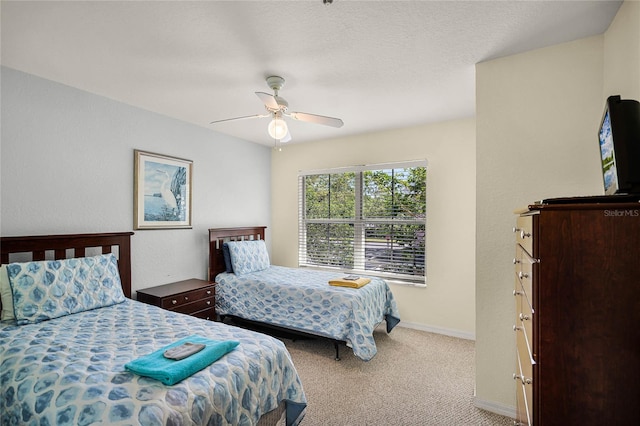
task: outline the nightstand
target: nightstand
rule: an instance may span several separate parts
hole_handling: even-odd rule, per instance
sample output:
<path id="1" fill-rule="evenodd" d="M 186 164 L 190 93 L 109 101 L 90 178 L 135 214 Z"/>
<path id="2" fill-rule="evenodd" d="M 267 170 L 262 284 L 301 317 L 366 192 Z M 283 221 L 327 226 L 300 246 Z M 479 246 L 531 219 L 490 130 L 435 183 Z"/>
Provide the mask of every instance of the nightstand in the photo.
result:
<path id="1" fill-rule="evenodd" d="M 190 280 L 181 281 L 139 290 L 137 292 L 137 300 L 142 302 L 160 307 L 165 309 L 190 315 L 195 317 L 213 320 L 216 320 L 215 307 L 215 282 L 211 282 L 199 279 L 188 279 Z"/>

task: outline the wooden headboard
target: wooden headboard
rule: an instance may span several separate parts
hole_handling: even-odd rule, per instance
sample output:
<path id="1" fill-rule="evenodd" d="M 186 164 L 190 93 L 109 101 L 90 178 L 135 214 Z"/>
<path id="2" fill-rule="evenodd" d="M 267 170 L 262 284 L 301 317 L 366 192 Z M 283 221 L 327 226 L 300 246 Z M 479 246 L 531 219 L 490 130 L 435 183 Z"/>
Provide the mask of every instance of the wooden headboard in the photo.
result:
<path id="1" fill-rule="evenodd" d="M 257 226 L 255 227 L 221 228 L 209 229 L 209 280 L 213 281 L 217 274 L 226 270 L 222 248 L 224 242 L 232 241 L 255 240 L 264 240 L 266 226 Z"/>
<path id="2" fill-rule="evenodd" d="M 0 237 L 0 264 L 6 264 L 17 260 L 11 260 L 14 255 L 21 254 L 19 261 L 37 261 L 81 257 L 85 256 L 86 249 L 101 248 L 101 254 L 113 253 L 117 255 L 119 272 L 124 294 L 127 298 L 131 298 L 131 252 L 130 239 L 134 232 L 119 232 L 112 233 L 76 234 L 5 237 Z"/>

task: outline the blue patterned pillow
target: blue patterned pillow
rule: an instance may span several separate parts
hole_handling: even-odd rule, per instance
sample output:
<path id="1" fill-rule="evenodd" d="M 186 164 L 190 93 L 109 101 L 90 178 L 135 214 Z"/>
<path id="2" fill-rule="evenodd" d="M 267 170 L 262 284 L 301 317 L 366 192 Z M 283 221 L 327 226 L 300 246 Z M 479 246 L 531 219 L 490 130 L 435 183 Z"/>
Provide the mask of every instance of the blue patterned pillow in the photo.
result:
<path id="1" fill-rule="evenodd" d="M 225 243 L 228 245 L 233 271 L 236 275 L 240 275 L 267 269 L 270 265 L 269 255 L 264 240 L 253 240 L 251 241 L 239 241 Z"/>
<path id="2" fill-rule="evenodd" d="M 93 257 L 19 263 L 12 263 L 7 266 L 8 275 L 13 294 L 14 313 L 18 325 L 38 322 L 88 310 L 120 303 L 125 300 L 121 285 L 116 258 L 112 253 Z"/>

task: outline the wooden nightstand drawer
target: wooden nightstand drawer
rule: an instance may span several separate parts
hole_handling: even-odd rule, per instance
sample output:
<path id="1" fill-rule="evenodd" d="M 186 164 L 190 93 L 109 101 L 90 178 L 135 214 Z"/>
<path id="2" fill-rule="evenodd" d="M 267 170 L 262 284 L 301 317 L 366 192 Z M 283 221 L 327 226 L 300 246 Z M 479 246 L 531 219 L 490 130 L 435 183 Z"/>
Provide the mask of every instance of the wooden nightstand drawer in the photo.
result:
<path id="1" fill-rule="evenodd" d="M 146 303 L 151 304 L 169 310 L 182 313 L 187 314 L 201 318 L 215 319 L 215 282 L 211 282 L 199 279 L 192 279 L 153 287 L 137 291 L 137 300 Z"/>
<path id="2" fill-rule="evenodd" d="M 191 316 L 214 321 L 216 318 L 215 308 L 211 306 L 211 308 L 206 309 L 192 313 L 191 312 Z"/>
<path id="3" fill-rule="evenodd" d="M 174 295 L 170 297 L 163 298 L 161 307 L 172 310 L 176 310 L 181 312 L 185 312 L 183 310 L 175 309 L 182 305 L 186 305 L 205 298 L 213 297 L 215 293 L 215 290 L 213 286 L 206 288 L 190 291 Z"/>
<path id="4" fill-rule="evenodd" d="M 167 309 L 183 313 L 192 314 L 198 311 L 203 310 L 209 308 L 213 308 L 215 303 L 215 297 L 205 298 L 207 299 L 196 300 L 189 303 L 184 303 Z"/>

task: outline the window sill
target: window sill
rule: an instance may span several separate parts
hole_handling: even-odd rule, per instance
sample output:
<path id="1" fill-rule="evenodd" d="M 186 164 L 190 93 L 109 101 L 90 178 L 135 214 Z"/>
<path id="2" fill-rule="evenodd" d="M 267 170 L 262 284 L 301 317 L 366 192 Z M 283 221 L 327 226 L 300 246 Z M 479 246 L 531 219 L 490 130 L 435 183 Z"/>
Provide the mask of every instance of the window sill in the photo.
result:
<path id="1" fill-rule="evenodd" d="M 299 265 L 299 268 L 304 268 L 312 270 L 325 271 L 329 271 L 334 272 L 338 274 L 353 275 L 361 275 L 380 278 L 384 279 L 387 283 L 395 285 L 404 286 L 408 286 L 422 288 L 427 288 L 426 282 L 422 282 L 410 280 L 404 280 L 400 278 L 384 277 L 386 276 L 377 275 L 368 271 L 363 271 L 345 270 L 337 268 L 322 267 L 307 265 Z"/>

